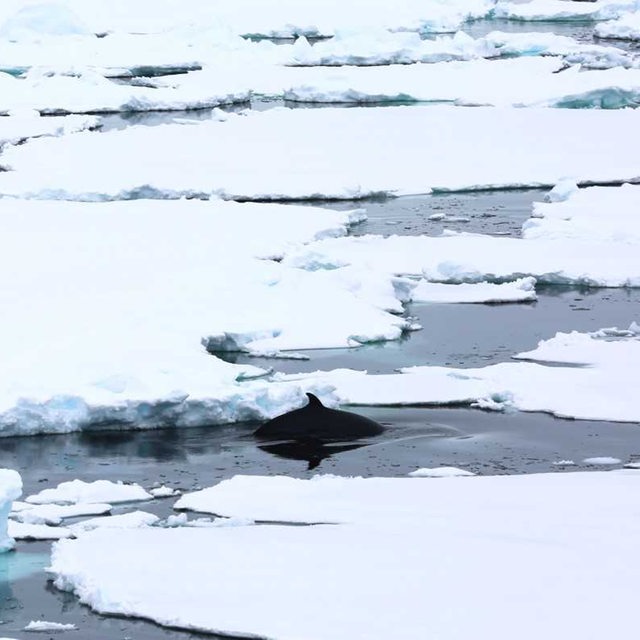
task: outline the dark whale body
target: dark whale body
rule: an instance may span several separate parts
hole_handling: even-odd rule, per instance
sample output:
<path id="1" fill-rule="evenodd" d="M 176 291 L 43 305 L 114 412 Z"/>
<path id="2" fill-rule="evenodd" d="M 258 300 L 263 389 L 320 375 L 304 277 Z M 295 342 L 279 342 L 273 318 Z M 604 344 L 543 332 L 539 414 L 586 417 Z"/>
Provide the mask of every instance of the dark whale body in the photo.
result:
<path id="1" fill-rule="evenodd" d="M 373 420 L 357 414 L 325 407 L 315 395 L 308 393 L 309 403 L 304 407 L 288 412 L 269 421 L 257 429 L 254 435 L 261 439 L 302 441 L 310 438 L 321 441 L 343 441 L 377 435 L 384 431 L 384 427 Z"/>

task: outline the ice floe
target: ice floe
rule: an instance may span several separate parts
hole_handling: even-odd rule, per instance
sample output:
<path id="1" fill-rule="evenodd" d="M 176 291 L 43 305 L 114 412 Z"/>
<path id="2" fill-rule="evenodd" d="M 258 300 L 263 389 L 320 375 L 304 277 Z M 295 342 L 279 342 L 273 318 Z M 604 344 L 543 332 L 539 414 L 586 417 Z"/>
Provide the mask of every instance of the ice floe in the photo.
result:
<path id="1" fill-rule="evenodd" d="M 63 505 L 55 504 L 41 504 L 35 505 L 30 509 L 23 510 L 11 514 L 11 518 L 26 524 L 58 526 L 64 518 L 71 518 L 79 516 L 97 515 L 111 512 L 111 505 L 108 504 L 96 502 L 92 503 L 70 504 Z"/>
<path id="2" fill-rule="evenodd" d="M 165 424 L 217 424 L 245 419 L 266 419 L 300 404 L 303 394 L 298 385 L 278 385 L 248 380 L 267 372 L 255 366 L 230 364 L 208 354 L 204 346 L 213 351 L 243 350 L 255 353 L 310 347 L 345 347 L 400 337 L 412 324 L 396 312 L 402 311 L 403 284 L 389 274 L 372 275 L 356 269 L 314 273 L 286 267 L 276 262 L 300 243 L 343 234 L 351 221 L 363 218 L 361 212 L 337 212 L 316 208 L 209 201 L 138 201 L 95 204 L 14 200 L 0 198 L 0 224 L 3 240 L 1 290 L 13 320 L 0 335 L 7 380 L 0 395 L 0 431 L 3 435 L 77 430 L 95 421 L 125 428 L 156 427 Z"/>
<path id="3" fill-rule="evenodd" d="M 386 238 L 378 236 L 367 236 L 321 241 L 309 247 L 290 252 L 284 260 L 283 264 L 306 269 L 335 269 L 341 267 L 368 269 L 380 274 L 421 275 L 428 281 L 454 283 L 509 282 L 522 277 L 535 277 L 539 284 L 569 284 L 608 287 L 640 286 L 640 265 L 637 259 L 638 246 L 634 243 L 619 243 L 588 238 L 575 240 L 542 236 L 542 231 L 540 236 L 527 239 L 495 237 L 478 234 L 450 234 L 432 237 L 391 236 Z"/>
<path id="4" fill-rule="evenodd" d="M 640 372 L 640 340 L 637 335 L 616 338 L 606 337 L 599 331 L 590 333 L 557 333 L 555 337 L 540 342 L 535 350 L 518 354 L 513 357 L 530 362 L 502 363 L 481 368 L 462 369 L 433 366 L 420 366 L 401 369 L 402 374 L 372 375 L 347 369 L 279 377 L 284 380 L 307 381 L 316 385 L 321 381 L 334 387 L 343 403 L 368 405 L 469 405 L 489 410 L 516 410 L 545 412 L 562 418 L 640 422 L 640 410 L 635 399 L 635 382 Z M 544 366 L 548 363 L 562 366 Z"/>
<path id="5" fill-rule="evenodd" d="M 67 623 L 60 623 L 42 620 L 35 620 L 30 622 L 24 627 L 23 631 L 42 632 L 56 632 L 73 630 L 77 630 L 77 626 L 75 624 Z"/>
<path id="6" fill-rule="evenodd" d="M 492 14 L 495 18 L 504 18 L 512 20 L 531 21 L 599 21 L 617 18 L 638 7 L 637 0 L 599 0 L 595 2 L 583 1 L 568 2 L 564 0 L 531 0 L 527 2 L 514 2 L 507 0 L 497 2 Z"/>
<path id="7" fill-rule="evenodd" d="M 0 114 L 30 109 L 45 115 L 79 114 L 87 113 L 91 114 L 123 112 L 190 110 L 212 108 L 226 104 L 249 102 L 252 87 L 246 86 L 243 79 L 228 68 L 215 70 L 215 82 L 211 85 L 201 82 L 194 82 L 190 75 L 176 76 L 170 81 L 157 81 L 154 86 L 133 86 L 113 82 L 94 71 L 82 70 L 70 75 L 59 74 L 46 68 L 35 68 L 28 72 L 24 78 L 18 78 L 6 73 L 0 73 Z"/>
<path id="8" fill-rule="evenodd" d="M 583 463 L 591 465 L 615 465 L 620 464 L 623 462 L 618 458 L 607 456 L 600 456 L 598 457 L 593 457 L 584 459 Z"/>
<path id="9" fill-rule="evenodd" d="M 327 103 L 436 102 L 449 102 L 461 105 L 532 106 L 583 108 L 591 107 L 616 108 L 636 105 L 640 99 L 640 69 L 616 68 L 582 72 L 579 64 L 565 69 L 563 59 L 551 57 L 521 57 L 512 59 L 493 61 L 483 59 L 463 62 L 366 67 L 318 68 L 299 70 L 300 84 L 293 84 L 283 93 L 286 100 L 298 102 Z M 289 81 L 296 82 L 293 75 Z"/>
<path id="10" fill-rule="evenodd" d="M 412 477 L 421 477 L 438 478 L 462 476 L 474 476 L 475 474 L 466 470 L 461 469 L 454 467 L 438 467 L 434 468 L 420 468 L 407 474 Z"/>
<path id="11" fill-rule="evenodd" d="M 640 481 L 637 471 L 623 471 L 438 479 L 371 479 L 319 477 L 308 481 L 276 477 L 237 477 L 214 488 L 198 503 L 212 511 L 282 522 L 331 522 L 340 524 L 308 526 L 257 526 L 123 530 L 117 534 L 100 530 L 55 543 L 50 570 L 58 587 L 72 592 L 97 612 L 144 617 L 165 625 L 215 633 L 294 640 L 302 634 L 310 640 L 345 639 L 359 635 L 370 639 L 409 638 L 424 634 L 446 640 L 475 635 L 505 640 L 516 634 L 524 640 L 581 634 L 622 634 L 634 625 L 634 586 L 640 565 L 634 548 L 640 531 L 634 509 Z M 287 615 L 282 615 L 282 602 L 287 603 Z M 543 615 L 529 616 L 533 608 Z"/>
<path id="12" fill-rule="evenodd" d="M 153 514 L 142 511 L 135 511 L 127 513 L 103 517 L 94 518 L 78 522 L 69 527 L 70 531 L 75 535 L 84 532 L 100 528 L 117 529 L 125 529 L 151 526 L 159 521 L 159 517 Z"/>
<path id="13" fill-rule="evenodd" d="M 22 494 L 22 479 L 17 471 L 6 469 L 0 469 L 0 553 L 12 549 L 14 544 L 13 540 L 7 530 L 7 523 L 13 500 L 17 499 Z"/>
<path id="14" fill-rule="evenodd" d="M 638 176 L 635 148 L 640 144 L 639 110 L 578 110 L 485 108 L 465 109 L 444 106 L 386 108 L 297 110 L 281 108 L 241 115 L 230 114 L 226 121 L 133 128 L 102 133 L 81 133 L 56 139 L 37 140 L 5 151 L 2 163 L 14 170 L 0 173 L 0 193 L 30 197 L 99 200 L 142 197 L 206 196 L 212 193 L 243 200 L 281 200 L 326 198 L 353 199 L 382 194 L 427 193 L 431 190 L 460 190 L 553 185 L 570 175 L 578 184 L 632 180 Z"/>
<path id="15" fill-rule="evenodd" d="M 92 128 L 97 125 L 97 119 L 92 117 L 75 115 L 62 118 L 40 118 L 37 112 L 30 110 L 26 112 L 16 113 L 8 116 L 0 117 L 0 149 L 9 144 L 19 144 L 31 138 L 47 136 L 60 136 Z M 0 156 L 0 166 L 3 161 Z"/>
<path id="16" fill-rule="evenodd" d="M 512 282 L 507 282 L 500 284 L 487 283 L 465 284 L 451 284 L 435 283 L 421 280 L 411 292 L 411 299 L 415 302 L 458 303 L 488 303 L 532 301 L 538 299 L 535 290 L 536 279 L 528 276 Z"/>
<path id="17" fill-rule="evenodd" d="M 72 536 L 73 534 L 69 528 L 60 526 L 50 526 L 46 524 L 33 524 L 21 522 L 11 519 L 8 522 L 8 532 L 9 536 L 17 540 L 55 540 Z"/>
<path id="18" fill-rule="evenodd" d="M 351 0 L 348 4 L 337 0 L 275 0 L 271 1 L 249 0 L 225 0 L 216 3 L 216 11 L 212 12 L 206 0 L 193 0 L 187 12 L 180 0 L 139 0 L 133 5 L 125 0 L 88 3 L 82 0 L 67 0 L 47 3 L 37 12 L 24 12 L 16 0 L 8 0 L 0 12 L 0 29 L 12 29 L 14 37 L 30 37 L 33 32 L 58 33 L 62 35 L 89 32 L 103 34 L 112 32 L 146 34 L 188 29 L 205 30 L 216 27 L 225 29 L 232 33 L 268 37 L 291 37 L 297 35 L 328 36 L 341 29 L 366 26 L 372 28 L 385 27 L 394 30 L 413 30 L 422 32 L 455 31 L 465 20 L 487 16 L 494 5 L 494 0 L 405 0 L 402 4 L 391 6 L 382 0 Z M 47 29 L 42 27 L 55 22 L 57 26 Z"/>
<path id="19" fill-rule="evenodd" d="M 60 483 L 56 488 L 45 489 L 36 494 L 27 497 L 25 502 L 36 505 L 50 505 L 54 504 L 71 505 L 84 505 L 90 503 L 117 503 L 149 500 L 152 496 L 143 489 L 140 485 L 119 483 L 106 480 L 99 480 L 88 482 L 77 479 Z"/>
<path id="20" fill-rule="evenodd" d="M 640 186 L 626 184 L 616 188 L 603 188 L 595 187 L 570 191 L 562 201 L 553 203 L 534 202 L 533 215 L 523 226 L 523 237 L 529 239 L 543 238 L 548 239 L 585 240 L 590 241 L 597 240 L 620 244 L 640 245 Z"/>
<path id="21" fill-rule="evenodd" d="M 608 21 L 597 25 L 595 31 L 596 35 L 602 38 L 608 38 L 626 40 L 640 40 L 640 7 L 638 11 L 626 13 L 617 20 Z"/>

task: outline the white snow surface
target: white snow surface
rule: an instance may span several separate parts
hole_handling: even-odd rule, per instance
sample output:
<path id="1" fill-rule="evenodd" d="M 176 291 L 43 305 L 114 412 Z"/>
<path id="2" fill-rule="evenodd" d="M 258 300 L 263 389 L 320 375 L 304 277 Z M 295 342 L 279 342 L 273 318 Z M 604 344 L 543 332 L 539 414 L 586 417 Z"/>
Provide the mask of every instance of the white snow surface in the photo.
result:
<path id="1" fill-rule="evenodd" d="M 23 631 L 41 632 L 50 631 L 55 632 L 72 630 L 76 630 L 77 628 L 76 624 L 66 623 L 60 623 L 42 620 L 34 620 L 24 627 Z"/>
<path id="2" fill-rule="evenodd" d="M 529 186 L 551 186 L 570 175 L 577 183 L 622 181 L 637 178 L 636 146 L 640 143 L 639 110 L 578 110 L 490 108 L 463 109 L 446 106 L 385 108 L 296 110 L 281 108 L 241 115 L 230 114 L 224 122 L 138 127 L 102 133 L 81 133 L 57 139 L 37 140 L 5 151 L 2 162 L 14 170 L 0 173 L 0 193 L 26 197 L 102 200 L 147 196 L 172 197 L 218 194 L 230 198 L 269 200 L 323 198 L 355 199 L 377 194 L 405 194 L 428 193 L 431 189 L 448 191 Z M 442 149 L 442 153 L 429 153 L 429 149 Z"/>
<path id="3" fill-rule="evenodd" d="M 489 303 L 535 301 L 537 297 L 535 290 L 536 279 L 531 277 L 526 277 L 514 281 L 500 284 L 488 283 L 481 283 L 471 284 L 467 283 L 455 284 L 433 283 L 422 279 L 411 292 L 411 297 L 414 302 L 455 303 Z"/>
<path id="4" fill-rule="evenodd" d="M 72 536 L 72 532 L 68 527 L 55 526 L 51 526 L 44 524 L 32 524 L 20 522 L 10 519 L 8 522 L 8 533 L 10 537 L 19 540 L 55 540 Z"/>
<path id="5" fill-rule="evenodd" d="M 595 31 L 598 36 L 602 38 L 607 38 L 636 41 L 640 39 L 640 10 L 626 13 L 617 20 L 608 21 L 597 25 Z"/>
<path id="6" fill-rule="evenodd" d="M 49 488 L 27 497 L 26 502 L 36 505 L 60 504 L 65 505 L 80 505 L 100 503 L 115 503 L 141 501 L 153 498 L 140 485 L 119 483 L 106 480 L 98 480 L 89 482 L 76 479 L 71 481 L 62 482 L 55 488 Z"/>
<path id="7" fill-rule="evenodd" d="M 455 31 L 466 19 L 487 16 L 494 4 L 494 0 L 407 0 L 392 6 L 384 0 L 351 0 L 347 3 L 337 0 L 219 0 L 213 13 L 209 0 L 193 0 L 186 11 L 181 0 L 138 0 L 133 4 L 127 0 L 96 1 L 74 0 L 40 3 L 44 6 L 37 13 L 21 10 L 22 0 L 4 0 L 0 9 L 0 30 L 14 38 L 37 39 L 40 33 L 64 35 L 90 33 L 102 34 L 110 32 L 144 34 L 172 31 L 206 31 L 214 29 L 236 34 L 289 37 L 299 34 L 308 35 L 332 35 L 336 30 L 360 27 L 421 31 Z"/>
<path id="8" fill-rule="evenodd" d="M 0 114 L 30 109 L 45 115 L 154 111 L 208 109 L 226 104 L 248 102 L 251 94 L 251 86 L 247 86 L 243 77 L 229 67 L 209 71 L 209 79 L 215 74 L 215 83 L 207 84 L 198 81 L 198 77 L 194 75 L 175 76 L 170 80 L 158 81 L 155 86 L 133 86 L 116 83 L 91 70 L 80 70 L 74 75 L 59 74 L 46 68 L 34 68 L 21 79 L 6 73 L 0 73 Z"/>
<path id="9" fill-rule="evenodd" d="M 31 509 L 22 510 L 11 514 L 12 518 L 25 524 L 58 526 L 63 519 L 80 516 L 104 514 L 111 511 L 111 505 L 103 503 L 95 503 L 67 504 L 68 505 L 48 504 L 44 504 L 32 505 Z"/>
<path id="10" fill-rule="evenodd" d="M 420 468 L 408 474 L 408 476 L 422 478 L 422 477 L 433 478 L 440 478 L 461 476 L 475 476 L 474 473 L 459 468 L 443 466 L 444 467 L 426 468 Z"/>
<path id="11" fill-rule="evenodd" d="M 0 116 L 0 150 L 10 144 L 17 144 L 32 138 L 47 136 L 59 136 L 80 131 L 94 127 L 97 123 L 97 118 L 86 116 L 69 116 L 62 118 L 41 118 L 37 112 L 28 110 L 14 113 L 8 116 Z M 0 156 L 0 167 L 5 159 Z"/>
<path id="12" fill-rule="evenodd" d="M 370 103 L 411 101 L 422 102 L 449 102 L 461 105 L 532 106 L 587 108 L 592 107 L 616 108 L 636 105 L 640 97 L 640 69 L 614 68 L 583 72 L 579 64 L 563 70 L 564 62 L 561 58 L 536 56 L 499 60 L 478 60 L 390 66 L 290 69 L 290 76 L 283 78 L 292 83 L 284 93 L 284 99 L 297 102 L 332 103 Z"/>
<path id="13" fill-rule="evenodd" d="M 375 275 L 358 269 L 311 273 L 272 262 L 303 242 L 344 234 L 350 221 L 362 219 L 362 212 L 335 212 L 316 208 L 200 201 L 137 201 L 94 204 L 24 201 L 0 198 L 0 226 L 2 233 L 0 292 L 13 311 L 0 336 L 3 376 L 9 381 L 0 391 L 0 431 L 3 435 L 75 430 L 98 419 L 131 427 L 230 422 L 245 419 L 264 419 L 300 405 L 304 396 L 299 386 L 246 381 L 266 371 L 250 365 L 234 366 L 208 354 L 203 343 L 212 349 L 258 352 L 320 347 L 345 347 L 400 337 L 409 322 L 395 313 L 402 311 L 403 293 L 389 274 Z"/>
<path id="14" fill-rule="evenodd" d="M 278 379 L 318 385 L 322 382 L 334 387 L 342 403 L 358 405 L 469 405 L 489 410 L 513 410 L 546 412 L 562 418 L 640 422 L 640 410 L 635 399 L 635 384 L 640 371 L 640 338 L 634 334 L 617 337 L 598 331 L 590 333 L 557 333 L 555 337 L 540 342 L 536 349 L 513 356 L 531 362 L 501 363 L 481 368 L 460 369 L 435 366 L 420 366 L 401 369 L 401 374 L 372 375 L 347 369 L 277 377 Z M 545 366 L 544 363 L 562 364 L 571 366 Z"/>
<path id="15" fill-rule="evenodd" d="M 68 528 L 74 535 L 99 528 L 118 529 L 124 529 L 146 527 L 153 525 L 159 521 L 159 517 L 153 514 L 139 510 L 123 514 L 94 518 L 75 523 Z"/>
<path id="16" fill-rule="evenodd" d="M 614 465 L 621 464 L 622 461 L 618 458 L 607 456 L 601 456 L 597 457 L 593 457 L 584 459 L 582 463 L 593 465 Z"/>
<path id="17" fill-rule="evenodd" d="M 299 38 L 291 48 L 290 59 L 280 61 L 293 66 L 338 65 L 367 65 L 429 63 L 509 56 L 561 56 L 566 62 L 582 64 L 590 68 L 609 68 L 615 66 L 635 66 L 634 56 L 616 47 L 579 42 L 570 37 L 547 33 L 514 33 L 494 31 L 481 38 L 474 38 L 461 31 L 454 34 L 426 40 L 413 33 L 391 33 L 385 30 L 373 31 L 357 31 L 339 32 L 331 39 L 311 45 L 305 38 Z"/>
<path id="18" fill-rule="evenodd" d="M 14 542 L 7 530 L 8 517 L 11 510 L 13 500 L 16 500 L 22 494 L 22 480 L 20 474 L 14 470 L 4 469 L 0 469 L 0 553 L 7 551 L 13 548 Z"/>
<path id="19" fill-rule="evenodd" d="M 327 640 L 436 637 L 442 640 L 457 640 L 462 637 L 523 638 L 621 635 L 634 626 L 634 586 L 640 566 L 635 549 L 640 527 L 634 507 L 640 482 L 638 471 L 625 471 L 462 478 L 404 479 L 318 477 L 311 480 L 271 477 L 237 477 L 212 489 L 205 504 L 212 510 L 274 521 L 340 523 L 314 526 L 246 526 L 226 528 L 153 528 L 112 532 L 98 531 L 55 543 L 50 568 L 57 586 L 71 591 L 98 612 L 144 617 L 172 627 L 281 640 Z"/>
<path id="20" fill-rule="evenodd" d="M 571 191 L 563 201 L 550 203 L 534 202 L 533 217 L 523 225 L 523 237 L 529 239 L 547 239 L 581 241 L 592 241 L 596 239 L 618 245 L 640 245 L 640 186 L 625 184 L 618 188 L 608 188 L 594 187 Z"/>
<path id="21" fill-rule="evenodd" d="M 526 21 L 600 21 L 618 18 L 628 12 L 638 8 L 638 0 L 597 0 L 596 2 L 556 0 L 531 0 L 527 2 L 514 2 L 510 0 L 506 0 L 497 2 L 492 15 L 497 18 Z"/>

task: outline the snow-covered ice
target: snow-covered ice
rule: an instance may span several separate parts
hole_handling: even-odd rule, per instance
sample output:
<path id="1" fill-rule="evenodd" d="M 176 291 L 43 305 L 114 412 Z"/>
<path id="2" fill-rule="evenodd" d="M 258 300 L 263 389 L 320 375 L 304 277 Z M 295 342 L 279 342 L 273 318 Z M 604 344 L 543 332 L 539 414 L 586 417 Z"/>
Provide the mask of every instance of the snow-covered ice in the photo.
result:
<path id="1" fill-rule="evenodd" d="M 608 21 L 597 25 L 595 31 L 596 35 L 602 38 L 608 38 L 626 40 L 640 40 L 640 7 L 638 11 L 626 13 L 617 20 Z"/>
<path id="2" fill-rule="evenodd" d="M 203 505 L 214 511 L 274 521 L 341 523 L 312 526 L 245 526 L 226 528 L 152 528 L 118 532 L 94 531 L 74 540 L 55 543 L 50 570 L 58 587 L 72 591 L 98 612 L 144 617 L 163 624 L 194 630 L 291 640 L 303 637 L 313 640 L 341 640 L 361 636 L 372 640 L 426 636 L 449 640 L 473 636 L 505 640 L 516 635 L 524 640 L 561 636 L 622 634 L 634 626 L 634 587 L 640 566 L 634 549 L 640 528 L 633 506 L 640 486 L 640 474 L 627 471 L 438 479 L 402 479 L 317 477 L 309 481 L 277 477 L 237 477 L 212 489 Z"/>
<path id="3" fill-rule="evenodd" d="M 623 462 L 618 458 L 607 456 L 598 456 L 584 459 L 583 463 L 591 465 L 615 465 L 620 464 Z"/>
<path id="4" fill-rule="evenodd" d="M 461 105 L 534 106 L 583 108 L 593 107 L 616 108 L 635 106 L 640 98 L 640 69 L 614 68 L 583 72 L 578 64 L 565 70 L 562 58 L 535 56 L 492 61 L 483 59 L 460 62 L 367 67 L 342 67 L 338 69 L 324 67 L 298 69 L 287 79 L 291 84 L 284 94 L 286 100 L 297 102 L 332 103 L 432 102 L 449 102 Z"/>
<path id="5" fill-rule="evenodd" d="M 0 117 L 0 149 L 9 144 L 19 144 L 31 138 L 47 136 L 60 136 L 88 129 L 97 126 L 97 119 L 89 116 L 69 116 L 62 118 L 42 118 L 36 112 L 28 111 L 23 111 L 8 116 Z"/>
<path id="6" fill-rule="evenodd" d="M 514 2 L 510 0 L 505 0 L 497 2 L 492 14 L 495 18 L 504 18 L 512 20 L 531 21 L 580 21 L 578 22 L 608 20 L 620 17 L 627 12 L 638 8 L 637 0 L 598 0 L 597 2 L 581 1 L 551 0 L 531 0 L 527 2 Z"/>
<path id="7" fill-rule="evenodd" d="M 267 372 L 251 365 L 232 365 L 208 354 L 203 343 L 211 350 L 241 350 L 257 353 L 309 347 L 345 347 L 400 337 L 411 324 L 397 313 L 402 311 L 403 287 L 393 276 L 353 270 L 313 272 L 285 267 L 275 261 L 301 243 L 345 233 L 350 221 L 362 219 L 362 212 L 337 212 L 316 208 L 200 201 L 138 201 L 93 204 L 62 202 L 0 200 L 2 239 L 0 290 L 13 311 L 0 336 L 7 381 L 0 394 L 1 435 L 78 430 L 96 420 L 128 428 L 155 427 L 165 424 L 210 424 L 271 417 L 299 405 L 304 396 L 299 386 L 247 381 Z"/>
<path id="8" fill-rule="evenodd" d="M 117 529 L 125 529 L 151 526 L 159 521 L 159 517 L 153 514 L 142 511 L 135 511 L 127 513 L 103 517 L 94 518 L 78 522 L 69 527 L 70 531 L 75 535 L 84 532 L 100 528 Z"/>
<path id="9" fill-rule="evenodd" d="M 99 200 L 129 198 L 222 195 L 228 198 L 265 200 L 325 198 L 354 199 L 379 194 L 420 194 L 435 190 L 463 190 L 553 185 L 570 175 L 578 184 L 634 180 L 638 174 L 635 149 L 640 142 L 639 110 L 578 110 L 487 108 L 464 109 L 445 106 L 391 108 L 294 110 L 283 108 L 226 117 L 226 121 L 133 128 L 102 133 L 81 133 L 56 139 L 35 140 L 4 152 L 2 163 L 14 170 L 0 173 L 0 193 L 30 197 Z"/>
<path id="10" fill-rule="evenodd" d="M 155 498 L 163 498 L 176 496 L 181 494 L 181 490 L 168 487 L 162 484 L 162 486 L 149 489 L 149 493 Z"/>
<path id="11" fill-rule="evenodd" d="M 494 0 L 407 0 L 392 6 L 383 0 L 351 0 L 348 4 L 337 0 L 224 0 L 216 2 L 216 11 L 212 13 L 209 1 L 197 0 L 190 2 L 188 12 L 180 0 L 139 0 L 133 5 L 127 0 L 115 0 L 107 3 L 82 0 L 64 0 L 47 4 L 37 12 L 22 11 L 20 0 L 4 0 L 0 13 L 0 32 L 10 33 L 13 38 L 35 38 L 41 32 L 55 35 L 122 33 L 148 34 L 172 31 L 205 31 L 214 28 L 232 33 L 270 37 L 290 37 L 296 35 L 328 36 L 341 29 L 368 28 L 430 32 L 454 31 L 468 19 L 486 17 L 494 5 Z"/>
<path id="12" fill-rule="evenodd" d="M 111 511 L 111 505 L 97 502 L 95 503 L 86 503 L 61 505 L 55 504 L 44 504 L 32 505 L 32 508 L 13 513 L 11 517 L 16 520 L 25 524 L 58 526 L 64 518 L 70 518 L 81 516 L 105 514 Z"/>
<path id="13" fill-rule="evenodd" d="M 427 468 L 425 466 L 407 474 L 412 477 L 417 477 L 440 478 L 462 476 L 474 476 L 475 474 L 466 470 L 454 467 L 445 467 Z"/>
<path id="14" fill-rule="evenodd" d="M 640 186 L 627 184 L 617 188 L 592 187 L 578 190 L 571 190 L 562 201 L 548 203 L 534 202 L 533 215 L 523 226 L 523 237 L 529 239 L 543 239 L 584 240 L 589 241 L 598 240 L 618 244 L 640 244 Z"/>
<path id="15" fill-rule="evenodd" d="M 14 470 L 4 469 L 0 469 L 0 553 L 9 550 L 13 548 L 13 540 L 7 531 L 7 523 L 13 500 L 17 499 L 22 494 L 22 480 L 20 474 Z"/>
<path id="16" fill-rule="evenodd" d="M 535 288 L 535 278 L 527 277 L 510 282 L 506 282 L 501 284 L 485 283 L 467 284 L 469 283 L 453 284 L 433 283 L 422 279 L 411 292 L 411 297 L 414 302 L 457 303 L 499 303 L 533 301 L 537 299 Z"/>
<path id="17" fill-rule="evenodd" d="M 72 532 L 69 528 L 60 526 L 51 526 L 44 524 L 30 524 L 10 519 L 8 522 L 8 533 L 10 537 L 19 540 L 55 540 L 72 536 Z"/>
<path id="18" fill-rule="evenodd" d="M 538 284 L 568 284 L 611 287 L 640 286 L 640 265 L 637 259 L 638 246 L 634 243 L 619 243 L 595 239 L 577 240 L 541 237 L 527 239 L 495 237 L 478 234 L 453 234 L 433 237 L 392 236 L 385 238 L 375 235 L 323 241 L 288 254 L 283 263 L 305 269 L 334 269 L 338 267 L 367 268 L 376 273 L 391 273 L 401 275 L 423 275 L 426 280 L 454 283 L 508 282 L 524 276 L 536 278 Z"/>
<path id="19" fill-rule="evenodd" d="M 82 505 L 100 503 L 116 503 L 142 501 L 153 498 L 140 485 L 119 483 L 106 480 L 99 480 L 88 482 L 77 479 L 60 483 L 56 488 L 45 489 L 36 494 L 31 495 L 26 498 L 26 502 L 36 505 L 49 505 L 53 504 L 72 505 Z"/>
<path id="20" fill-rule="evenodd" d="M 58 74 L 47 69 L 35 68 L 28 72 L 23 79 L 6 73 L 0 73 L 0 114 L 29 110 L 34 110 L 44 115 L 154 111 L 208 109 L 227 104 L 249 102 L 251 95 L 251 87 L 246 85 L 242 76 L 227 68 L 209 71 L 209 79 L 215 78 L 215 82 L 209 84 L 199 81 L 196 75 L 175 76 L 170 80 L 156 81 L 155 86 L 131 86 L 114 82 L 93 71 L 81 69 L 73 75 Z"/>
<path id="21" fill-rule="evenodd" d="M 635 384 L 640 371 L 640 339 L 636 335 L 616 338 L 606 337 L 599 331 L 590 333 L 557 333 L 555 337 L 540 342 L 536 349 L 518 354 L 513 357 L 527 362 L 507 362 L 480 368 L 453 368 L 434 366 L 420 366 L 401 369 L 401 374 L 372 375 L 347 369 L 283 376 L 278 379 L 318 385 L 322 382 L 335 387 L 336 393 L 343 403 L 359 405 L 468 405 L 490 410 L 513 410 L 545 412 L 562 418 L 640 422 L 640 409 L 635 399 Z M 549 366 L 545 363 L 566 366 Z"/>
<path id="22" fill-rule="evenodd" d="M 42 620 L 34 620 L 24 627 L 23 631 L 40 632 L 56 632 L 73 630 L 77 630 L 77 625 L 70 623 L 60 623 Z"/>

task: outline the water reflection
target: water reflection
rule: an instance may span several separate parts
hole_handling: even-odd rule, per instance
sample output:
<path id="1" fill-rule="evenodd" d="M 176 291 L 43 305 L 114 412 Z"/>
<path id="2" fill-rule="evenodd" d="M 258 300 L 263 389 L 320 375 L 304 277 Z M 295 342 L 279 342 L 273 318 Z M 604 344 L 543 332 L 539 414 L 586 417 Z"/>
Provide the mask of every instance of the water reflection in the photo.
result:
<path id="1" fill-rule="evenodd" d="M 259 449 L 281 458 L 295 460 L 306 461 L 308 464 L 307 470 L 312 470 L 318 467 L 322 461 L 336 454 L 352 450 L 358 449 L 367 445 L 367 442 L 358 442 L 342 443 L 326 441 L 315 438 L 307 438 L 300 440 L 278 442 L 258 445 Z"/>

